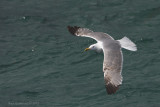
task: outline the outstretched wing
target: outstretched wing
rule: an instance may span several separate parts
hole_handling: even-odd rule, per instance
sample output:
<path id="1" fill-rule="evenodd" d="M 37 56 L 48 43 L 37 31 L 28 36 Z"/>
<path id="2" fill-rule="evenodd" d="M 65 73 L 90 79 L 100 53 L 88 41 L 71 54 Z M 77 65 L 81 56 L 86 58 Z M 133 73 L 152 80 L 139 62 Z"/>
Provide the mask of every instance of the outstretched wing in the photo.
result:
<path id="1" fill-rule="evenodd" d="M 103 66 L 104 78 L 105 82 L 106 90 L 108 94 L 113 94 L 117 91 L 119 87 L 122 83 L 122 77 L 121 73 L 122 69 L 123 58 L 122 54 L 121 49 L 118 43 L 116 44 L 116 43 L 111 45 L 114 47 L 110 48 L 105 48 L 103 49 L 104 53 L 104 59 Z"/>
<path id="2" fill-rule="evenodd" d="M 93 32 L 93 31 L 86 28 L 81 28 L 76 26 L 72 27 L 73 26 L 69 26 L 67 27 L 69 32 L 74 35 L 77 36 L 85 37 L 89 37 L 96 40 L 98 43 L 98 41 L 102 41 L 106 39 L 114 39 L 112 37 L 105 33 L 101 32 Z"/>

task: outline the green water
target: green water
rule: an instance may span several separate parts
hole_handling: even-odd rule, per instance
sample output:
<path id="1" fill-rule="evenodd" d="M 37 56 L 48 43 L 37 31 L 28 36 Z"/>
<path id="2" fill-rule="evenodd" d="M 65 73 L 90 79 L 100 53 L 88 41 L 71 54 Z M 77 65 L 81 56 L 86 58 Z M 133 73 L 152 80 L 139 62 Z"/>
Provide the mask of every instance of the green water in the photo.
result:
<path id="1" fill-rule="evenodd" d="M 160 56 L 160 0 L 1 0 L 0 3 L 0 107 L 80 107 L 130 107 L 160 107 Z M 106 32 L 116 39 L 120 39 L 125 36 L 129 38 L 137 44 L 138 50 L 137 52 L 133 52 L 123 49 L 124 62 L 123 65 L 123 83 L 115 95 L 107 95 L 104 84 L 102 68 L 103 58 L 103 54 L 98 54 L 91 51 L 84 53 L 83 50 L 91 44 L 95 43 L 94 40 L 87 38 L 80 38 L 72 36 L 67 30 L 67 25 L 75 25 L 89 28 L 95 31 Z"/>

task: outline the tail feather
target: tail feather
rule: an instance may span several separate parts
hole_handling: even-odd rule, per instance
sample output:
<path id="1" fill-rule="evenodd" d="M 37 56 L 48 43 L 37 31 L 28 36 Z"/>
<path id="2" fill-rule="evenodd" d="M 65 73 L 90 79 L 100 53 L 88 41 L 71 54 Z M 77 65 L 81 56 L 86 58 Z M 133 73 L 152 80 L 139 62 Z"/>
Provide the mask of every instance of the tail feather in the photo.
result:
<path id="1" fill-rule="evenodd" d="M 121 47 L 126 49 L 129 50 L 133 51 L 137 51 L 137 49 L 136 44 L 132 42 L 129 38 L 125 37 L 124 37 L 121 39 L 116 41 L 119 41 L 121 45 Z"/>

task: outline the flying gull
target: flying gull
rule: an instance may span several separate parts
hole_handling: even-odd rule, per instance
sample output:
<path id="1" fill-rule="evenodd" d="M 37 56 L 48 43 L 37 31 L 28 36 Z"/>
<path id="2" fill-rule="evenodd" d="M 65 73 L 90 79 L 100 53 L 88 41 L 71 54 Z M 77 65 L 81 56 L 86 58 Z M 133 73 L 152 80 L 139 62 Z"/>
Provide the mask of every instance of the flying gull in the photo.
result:
<path id="1" fill-rule="evenodd" d="M 68 31 L 72 34 L 76 36 L 87 37 L 94 39 L 98 42 L 97 43 L 90 45 L 89 48 L 86 48 L 85 51 L 92 50 L 99 52 L 103 51 L 104 55 L 103 67 L 104 77 L 105 84 L 106 90 L 108 94 L 113 94 L 117 91 L 119 87 L 122 83 L 122 78 L 123 80 L 121 73 L 122 72 L 123 56 L 121 49 L 122 48 L 124 48 L 131 51 L 137 51 L 137 47 L 136 46 L 131 40 L 126 37 L 123 37 L 123 38 L 119 40 L 115 40 L 109 35 L 105 33 L 101 32 L 93 32 L 93 31 L 86 28 L 83 28 L 75 26 L 68 26 Z"/>

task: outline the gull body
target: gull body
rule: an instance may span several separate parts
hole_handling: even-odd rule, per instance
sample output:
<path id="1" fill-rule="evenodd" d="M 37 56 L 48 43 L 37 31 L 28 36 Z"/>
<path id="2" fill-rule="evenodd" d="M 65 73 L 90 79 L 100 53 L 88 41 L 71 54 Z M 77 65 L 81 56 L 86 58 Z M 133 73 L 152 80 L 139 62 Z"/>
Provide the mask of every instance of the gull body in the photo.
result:
<path id="1" fill-rule="evenodd" d="M 85 51 L 89 50 L 93 50 L 98 52 L 102 52 L 104 53 L 103 70 L 104 74 L 104 78 L 106 90 L 108 94 L 114 94 L 119 88 L 119 87 L 122 83 L 123 78 L 122 77 L 121 73 L 122 71 L 123 59 L 123 55 L 121 49 L 121 48 L 125 48 L 125 49 L 133 51 L 137 51 L 137 47 L 136 46 L 131 40 L 126 37 L 123 37 L 123 38 L 119 40 L 115 40 L 109 35 L 105 33 L 101 32 L 93 32 L 93 31 L 86 28 L 76 27 L 78 26 L 71 27 L 73 26 L 68 26 L 68 31 L 72 34 L 76 36 L 87 37 L 94 39 L 98 42 L 97 43 L 90 45 L 87 49 L 86 47 Z"/>

